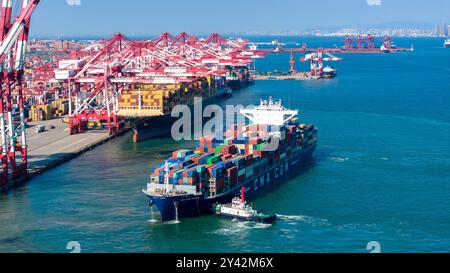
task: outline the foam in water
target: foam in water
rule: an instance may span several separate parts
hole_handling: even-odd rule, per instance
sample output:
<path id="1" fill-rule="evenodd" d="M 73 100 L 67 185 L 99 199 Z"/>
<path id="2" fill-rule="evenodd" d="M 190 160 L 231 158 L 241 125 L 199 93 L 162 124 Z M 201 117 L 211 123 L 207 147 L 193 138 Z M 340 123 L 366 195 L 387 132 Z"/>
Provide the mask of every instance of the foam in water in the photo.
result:
<path id="1" fill-rule="evenodd" d="M 313 225 L 314 226 L 328 225 L 328 221 L 325 219 L 321 219 L 308 216 L 298 215 L 277 215 L 277 218 L 280 220 L 285 221 L 292 225 L 296 223 L 294 222 L 302 222 Z"/>
<path id="2" fill-rule="evenodd" d="M 182 221 L 174 220 L 172 221 L 164 222 L 165 225 L 167 225 L 180 224 L 181 222 Z"/>
<path id="3" fill-rule="evenodd" d="M 231 222 L 232 224 L 230 225 L 226 225 L 229 227 L 221 228 L 219 229 L 214 232 L 215 233 L 223 235 L 229 235 L 236 234 L 252 230 L 253 229 L 265 229 L 273 226 L 271 225 L 273 224 L 260 223 L 256 222 L 242 221 L 235 219 L 234 218 Z"/>
<path id="4" fill-rule="evenodd" d="M 349 160 L 349 158 L 333 157 L 328 158 L 332 161 L 341 163 Z"/>
<path id="5" fill-rule="evenodd" d="M 278 219 L 288 221 L 303 221 L 305 218 L 305 216 L 297 215 L 277 215 L 279 214 L 276 215 Z"/>
<path id="6" fill-rule="evenodd" d="M 151 208 L 151 218 L 148 222 L 152 223 L 156 223 L 158 221 L 155 219 L 154 210 L 153 206 L 151 206 L 150 210 Z"/>

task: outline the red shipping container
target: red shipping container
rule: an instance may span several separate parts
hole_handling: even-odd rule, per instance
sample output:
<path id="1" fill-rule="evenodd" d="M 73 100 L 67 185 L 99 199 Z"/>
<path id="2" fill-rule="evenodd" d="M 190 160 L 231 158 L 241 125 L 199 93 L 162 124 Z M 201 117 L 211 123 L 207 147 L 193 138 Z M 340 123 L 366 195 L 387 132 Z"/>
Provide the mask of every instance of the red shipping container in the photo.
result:
<path id="1" fill-rule="evenodd" d="M 286 137 L 286 142 L 287 144 L 291 144 L 292 139 L 292 135 L 291 134 L 287 134 Z"/>
<path id="2" fill-rule="evenodd" d="M 263 141 L 259 138 L 251 137 L 249 140 L 249 144 L 252 145 L 257 145 L 261 143 L 259 142 Z"/>
<path id="3" fill-rule="evenodd" d="M 238 135 L 238 131 L 236 130 L 227 130 L 224 134 L 225 137 L 231 137 L 236 138 Z"/>
<path id="4" fill-rule="evenodd" d="M 210 165 L 212 166 L 208 166 L 206 169 L 207 173 L 211 178 L 213 176 L 212 171 L 213 168 L 215 168 L 215 165 Z"/>
<path id="5" fill-rule="evenodd" d="M 193 185 L 197 184 L 198 180 L 199 179 L 195 176 L 196 177 L 188 178 L 187 177 L 187 182 L 189 185 Z"/>
<path id="6" fill-rule="evenodd" d="M 242 175 L 238 177 L 238 181 L 241 183 L 245 181 L 246 175 L 244 175 L 246 174 Z"/>
<path id="7" fill-rule="evenodd" d="M 221 148 L 221 153 L 225 155 L 235 154 L 236 152 L 236 147 L 233 145 L 226 145 Z"/>
<path id="8" fill-rule="evenodd" d="M 225 155 L 221 157 L 222 161 L 225 161 L 232 158 L 232 156 L 230 153 L 229 155 Z"/>
<path id="9" fill-rule="evenodd" d="M 223 177 L 216 180 L 216 188 L 218 192 L 219 192 L 223 191 L 224 183 L 224 179 Z"/>
<path id="10" fill-rule="evenodd" d="M 267 156 L 267 152 L 259 150 L 255 151 L 254 154 L 255 156 L 259 156 L 261 158 L 266 158 Z"/>
<path id="11" fill-rule="evenodd" d="M 237 176 L 238 172 L 237 167 L 233 167 L 229 169 L 228 168 L 227 173 L 228 175 L 230 180 L 231 186 L 232 188 L 236 186 L 237 184 Z"/>
<path id="12" fill-rule="evenodd" d="M 196 164 L 198 164 L 198 162 L 201 157 L 202 156 L 196 156 L 190 159 Z"/>

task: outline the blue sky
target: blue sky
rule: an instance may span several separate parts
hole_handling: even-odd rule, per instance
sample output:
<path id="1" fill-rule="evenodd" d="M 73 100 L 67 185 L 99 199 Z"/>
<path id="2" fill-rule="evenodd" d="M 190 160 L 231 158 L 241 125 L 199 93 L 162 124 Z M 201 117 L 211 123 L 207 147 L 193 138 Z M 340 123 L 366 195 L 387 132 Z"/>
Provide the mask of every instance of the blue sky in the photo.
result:
<path id="1" fill-rule="evenodd" d="M 301 30 L 313 28 L 346 27 L 352 27 L 358 25 L 380 25 L 387 24 L 392 25 L 399 24 L 432 25 L 440 23 L 450 23 L 450 0 L 284 0 L 220 0 L 192 0 L 188 1 L 172 0 L 42 0 L 33 18 L 31 33 L 33 37 L 48 36 L 76 36 L 103 35 L 107 36 L 113 33 L 121 32 L 131 36 L 158 34 L 166 31 L 174 33 L 185 31 L 190 33 L 201 34 L 214 32 L 227 33 L 246 33 L 252 31 L 268 31 Z M 67 5 L 71 2 L 81 1 L 79 6 Z"/>

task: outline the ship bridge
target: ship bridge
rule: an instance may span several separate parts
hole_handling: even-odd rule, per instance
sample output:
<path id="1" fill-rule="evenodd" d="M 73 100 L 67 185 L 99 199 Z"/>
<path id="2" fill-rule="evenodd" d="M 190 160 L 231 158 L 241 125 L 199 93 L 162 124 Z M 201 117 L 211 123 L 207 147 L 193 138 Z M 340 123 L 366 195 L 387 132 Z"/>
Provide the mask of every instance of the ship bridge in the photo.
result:
<path id="1" fill-rule="evenodd" d="M 299 110 L 291 110 L 286 108 L 282 106 L 282 101 L 274 102 L 271 96 L 268 100 L 261 100 L 260 105 L 252 109 L 244 109 L 239 112 L 254 123 L 252 124 L 263 125 L 268 125 L 281 126 L 285 124 L 292 118 L 298 115 Z"/>

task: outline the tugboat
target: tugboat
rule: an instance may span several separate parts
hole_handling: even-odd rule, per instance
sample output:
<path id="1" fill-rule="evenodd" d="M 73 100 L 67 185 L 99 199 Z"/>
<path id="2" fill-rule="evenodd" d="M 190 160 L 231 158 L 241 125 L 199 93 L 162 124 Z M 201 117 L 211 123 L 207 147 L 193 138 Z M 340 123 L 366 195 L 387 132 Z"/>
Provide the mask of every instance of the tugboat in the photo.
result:
<path id="1" fill-rule="evenodd" d="M 332 78 L 336 77 L 337 73 L 337 70 L 335 68 L 328 66 L 324 68 L 322 72 L 322 77 L 325 78 Z"/>
<path id="2" fill-rule="evenodd" d="M 235 197 L 230 204 L 214 204 L 213 211 L 217 214 L 215 215 L 241 220 L 254 222 L 267 223 L 274 222 L 276 219 L 276 215 L 268 215 L 260 212 L 254 209 L 252 205 L 247 204 L 245 200 L 245 189 L 246 188 L 242 187 L 241 192 L 241 197 Z"/>
<path id="3" fill-rule="evenodd" d="M 450 38 L 449 38 L 445 40 L 444 43 L 444 47 L 446 48 L 450 48 Z"/>
<path id="4" fill-rule="evenodd" d="M 380 48 L 380 50 L 384 53 L 391 53 L 391 50 L 383 44 Z"/>

